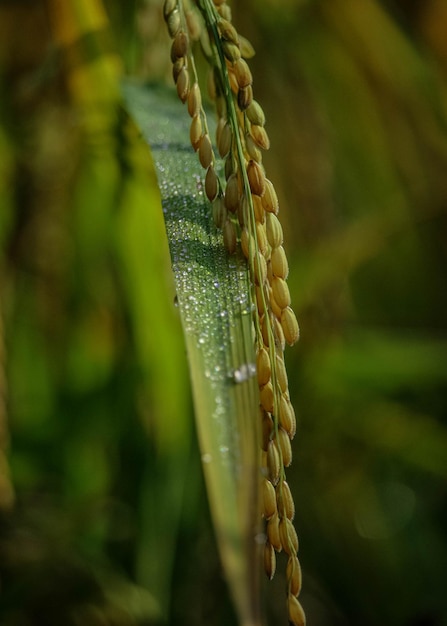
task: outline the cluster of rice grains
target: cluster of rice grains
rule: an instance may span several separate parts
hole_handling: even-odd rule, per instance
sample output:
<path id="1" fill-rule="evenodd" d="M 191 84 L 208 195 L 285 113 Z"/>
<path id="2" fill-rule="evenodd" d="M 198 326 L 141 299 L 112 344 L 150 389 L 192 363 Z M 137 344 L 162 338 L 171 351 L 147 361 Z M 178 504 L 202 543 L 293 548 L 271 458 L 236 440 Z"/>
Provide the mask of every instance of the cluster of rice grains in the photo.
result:
<path id="1" fill-rule="evenodd" d="M 298 541 L 293 522 L 295 507 L 284 471 L 292 461 L 291 441 L 296 431 L 295 414 L 289 398 L 287 377 L 283 355 L 285 344 L 294 345 L 299 335 L 297 320 L 290 306 L 290 293 L 287 285 L 288 265 L 284 249 L 282 228 L 278 219 L 279 204 L 273 184 L 266 178 L 262 160 L 262 150 L 269 149 L 269 139 L 264 127 L 265 117 L 261 106 L 253 99 L 252 76 L 247 61 L 254 53 L 251 44 L 238 34 L 231 22 L 231 10 L 224 0 L 198 0 L 197 5 L 181 0 L 164 0 L 164 17 L 172 40 L 171 55 L 174 79 L 180 100 L 187 105 L 191 118 L 190 141 L 205 171 L 205 192 L 212 205 L 215 225 L 222 229 L 224 244 L 229 253 L 233 254 L 239 244 L 248 262 L 256 303 L 254 322 L 256 331 L 257 373 L 260 392 L 260 417 L 262 421 L 263 511 L 266 527 L 264 566 L 269 579 L 273 577 L 276 569 L 276 552 L 283 550 L 288 555 L 287 572 L 287 591 L 289 622 L 296 626 L 305 624 L 305 616 L 297 599 L 301 586 L 301 571 L 297 555 Z M 193 53 L 193 42 L 198 42 L 210 66 L 208 89 L 210 97 L 214 100 L 218 117 L 216 143 L 219 156 L 225 160 L 225 186 L 215 172 L 216 159 L 209 134 Z"/>

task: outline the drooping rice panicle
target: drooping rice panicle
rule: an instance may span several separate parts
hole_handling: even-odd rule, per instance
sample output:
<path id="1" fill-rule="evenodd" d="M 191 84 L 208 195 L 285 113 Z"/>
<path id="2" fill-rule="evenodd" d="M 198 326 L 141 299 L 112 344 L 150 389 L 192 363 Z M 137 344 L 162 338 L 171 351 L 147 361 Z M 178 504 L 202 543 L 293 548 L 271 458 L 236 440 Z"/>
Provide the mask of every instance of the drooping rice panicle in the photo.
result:
<path id="1" fill-rule="evenodd" d="M 187 105 L 191 120 L 190 141 L 205 172 L 204 185 L 206 196 L 212 204 L 214 222 L 222 231 L 224 244 L 229 254 L 233 254 L 239 246 L 247 260 L 253 291 L 258 380 L 262 429 L 262 514 L 266 525 L 264 557 L 264 567 L 268 577 L 272 578 L 276 569 L 276 552 L 283 550 L 288 556 L 286 575 L 288 614 L 290 623 L 296 626 L 305 624 L 304 612 L 297 598 L 301 589 L 301 570 L 297 556 L 298 538 L 292 522 L 295 514 L 295 507 L 285 471 L 292 461 L 291 441 L 296 433 L 296 417 L 290 398 L 284 358 L 285 344 L 293 345 L 299 338 L 298 324 L 292 308 L 287 280 L 289 268 L 283 244 L 283 231 L 278 218 L 279 202 L 273 183 L 267 178 L 262 161 L 262 153 L 271 146 L 265 126 L 265 116 L 261 106 L 254 98 L 252 74 L 247 61 L 255 54 L 251 44 L 238 33 L 232 22 L 231 9 L 225 0 L 198 0 L 193 4 L 184 0 L 164 0 L 164 15 L 172 41 L 171 54 L 174 80 L 180 100 Z M 191 41 L 198 41 L 210 68 L 207 87 L 210 97 L 214 100 L 217 117 L 216 143 L 218 155 L 224 160 L 225 185 L 221 183 L 216 171 L 216 159 L 208 129 Z"/>

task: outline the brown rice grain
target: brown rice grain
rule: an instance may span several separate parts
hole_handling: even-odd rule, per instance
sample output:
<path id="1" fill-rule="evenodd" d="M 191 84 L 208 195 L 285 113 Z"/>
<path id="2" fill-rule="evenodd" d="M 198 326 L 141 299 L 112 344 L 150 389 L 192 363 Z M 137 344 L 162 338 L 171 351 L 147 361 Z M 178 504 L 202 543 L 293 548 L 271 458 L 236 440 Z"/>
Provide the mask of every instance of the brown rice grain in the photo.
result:
<path id="1" fill-rule="evenodd" d="M 188 36 L 186 32 L 180 30 L 175 37 L 172 46 L 172 54 L 175 59 L 185 57 L 187 53 L 188 49 Z"/>
<path id="2" fill-rule="evenodd" d="M 265 175 L 262 167 L 255 160 L 250 160 L 247 166 L 247 174 L 250 186 L 252 193 L 257 195 L 262 196 L 265 190 Z"/>
<path id="3" fill-rule="evenodd" d="M 245 111 L 253 100 L 253 91 L 251 85 L 239 89 L 237 96 L 238 100 L 238 104 L 241 111 Z"/>
<path id="4" fill-rule="evenodd" d="M 251 71 L 246 61 L 241 58 L 235 62 L 233 67 L 239 87 L 244 88 L 252 84 L 253 80 Z"/>

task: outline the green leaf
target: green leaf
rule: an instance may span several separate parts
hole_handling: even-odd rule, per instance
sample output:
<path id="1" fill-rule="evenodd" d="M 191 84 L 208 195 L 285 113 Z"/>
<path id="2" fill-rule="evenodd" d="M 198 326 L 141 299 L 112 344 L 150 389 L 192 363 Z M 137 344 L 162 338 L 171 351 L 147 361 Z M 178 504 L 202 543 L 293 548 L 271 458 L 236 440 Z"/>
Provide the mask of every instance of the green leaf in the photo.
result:
<path id="1" fill-rule="evenodd" d="M 149 143 L 156 166 L 179 306 L 189 361 L 199 439 L 212 516 L 222 561 L 241 624 L 245 626 L 260 624 L 259 603 L 259 548 L 257 544 L 259 473 L 258 393 L 255 372 L 255 361 L 249 277 L 246 262 L 242 256 L 228 256 L 223 245 L 221 234 L 213 224 L 211 207 L 203 192 L 204 173 L 189 143 L 189 119 L 178 100 L 165 89 L 125 85 L 125 96 L 129 107 Z"/>

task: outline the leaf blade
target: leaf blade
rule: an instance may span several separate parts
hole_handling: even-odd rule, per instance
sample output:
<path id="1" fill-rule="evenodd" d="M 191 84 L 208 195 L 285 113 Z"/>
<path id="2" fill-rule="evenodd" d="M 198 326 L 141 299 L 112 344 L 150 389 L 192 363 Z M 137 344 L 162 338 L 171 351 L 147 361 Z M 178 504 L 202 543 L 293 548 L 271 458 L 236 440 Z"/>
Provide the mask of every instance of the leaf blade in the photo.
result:
<path id="1" fill-rule="evenodd" d="M 179 305 L 189 360 L 199 438 L 210 505 L 221 557 L 241 624 L 254 626 L 261 623 L 259 604 L 259 550 L 255 540 L 258 524 L 259 458 L 258 393 L 255 375 L 255 361 L 249 277 L 246 263 L 242 256 L 228 256 L 223 245 L 221 234 L 214 228 L 210 207 L 204 197 L 202 171 L 189 146 L 187 117 L 179 115 L 179 105 L 165 89 L 149 89 L 127 84 L 125 91 L 129 107 L 150 143 L 157 171 Z"/>

